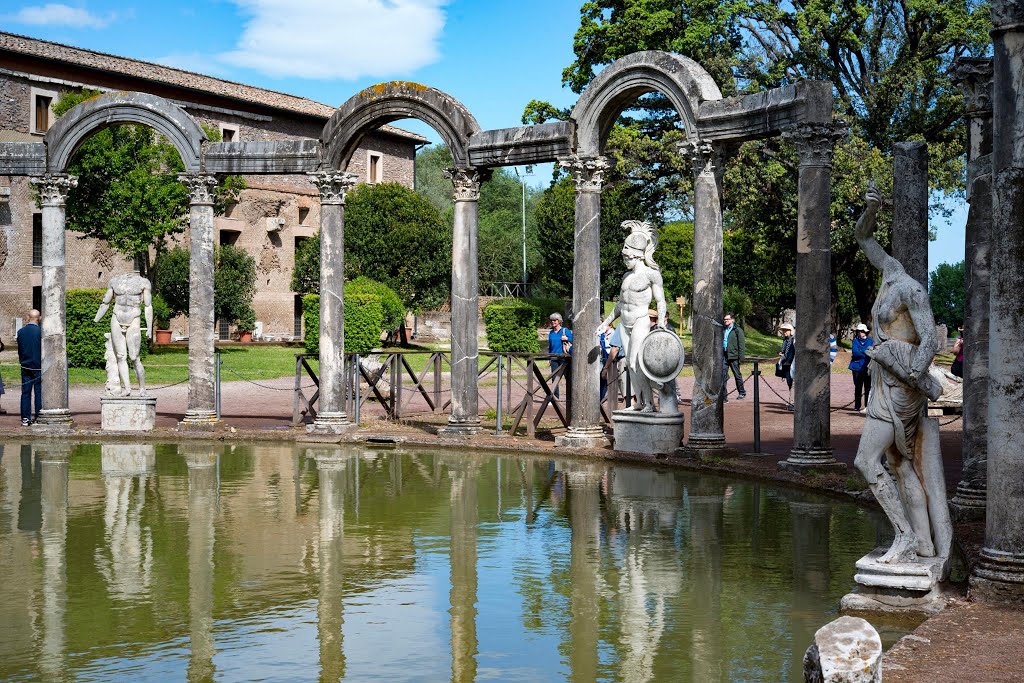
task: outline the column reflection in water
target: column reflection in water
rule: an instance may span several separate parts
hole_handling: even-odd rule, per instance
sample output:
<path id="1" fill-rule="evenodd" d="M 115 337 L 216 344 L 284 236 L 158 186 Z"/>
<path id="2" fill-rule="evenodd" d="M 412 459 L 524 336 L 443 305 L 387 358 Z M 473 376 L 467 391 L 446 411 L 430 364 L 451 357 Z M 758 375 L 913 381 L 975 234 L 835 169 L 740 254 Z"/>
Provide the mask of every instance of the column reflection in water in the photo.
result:
<path id="1" fill-rule="evenodd" d="M 97 567 L 107 583 L 111 596 L 117 599 L 128 600 L 148 596 L 150 589 L 153 555 L 152 531 L 149 526 L 143 527 L 141 518 L 149 479 L 155 472 L 155 446 L 151 444 L 104 444 L 101 453 L 101 468 L 105 491 L 105 504 L 104 523 L 108 552 L 96 549 Z"/>
<path id="2" fill-rule="evenodd" d="M 66 551 L 69 458 L 71 447 L 64 445 L 48 445 L 36 447 L 40 472 L 42 512 L 41 529 L 43 575 L 42 594 L 43 629 L 40 666 L 46 680 L 60 678 L 64 669 L 65 631 L 65 616 L 67 597 Z"/>
<path id="3" fill-rule="evenodd" d="M 189 621 L 191 653 L 188 669 L 188 681 L 209 681 L 214 676 L 213 603 L 215 520 L 219 505 L 219 458 L 216 446 L 191 445 L 178 448 L 185 458 L 188 469 L 188 547 L 189 569 Z"/>
<path id="4" fill-rule="evenodd" d="M 41 527 L 41 508 L 40 473 L 41 469 L 39 463 L 41 452 L 36 452 L 34 459 L 32 446 L 28 444 L 21 444 L 20 451 L 21 492 L 18 508 L 18 529 L 22 531 L 38 531 Z"/>
<path id="5" fill-rule="evenodd" d="M 724 506 L 726 485 L 720 481 L 697 475 L 697 485 L 688 487 L 687 498 L 689 502 L 691 567 L 689 573 L 691 581 L 690 617 L 692 622 L 691 655 L 691 681 L 723 681 L 725 673 L 721 663 L 722 641 L 721 606 L 722 582 L 722 545 L 724 541 Z"/>
<path id="6" fill-rule="evenodd" d="M 568 658 L 571 681 L 595 681 L 598 676 L 599 613 L 598 596 L 601 512 L 600 505 L 600 487 L 605 468 L 591 463 L 567 461 L 559 465 L 567 485 L 568 512 L 571 531 L 569 577 L 571 620 L 569 626 Z"/>
<path id="7" fill-rule="evenodd" d="M 316 460 L 319 482 L 319 536 L 318 559 L 320 584 L 317 617 L 321 681 L 340 681 L 345 677 L 346 663 L 344 651 L 344 585 L 344 512 L 347 459 L 340 448 L 307 449 L 307 455 Z"/>
<path id="8" fill-rule="evenodd" d="M 475 681 L 477 673 L 478 642 L 476 629 L 477 603 L 477 479 L 480 465 L 474 460 L 460 456 L 445 459 L 451 483 L 449 504 L 450 510 L 450 624 L 452 659 L 452 682 Z"/>
<path id="9" fill-rule="evenodd" d="M 791 623 L 792 643 L 791 666 L 799 667 L 806 649 L 815 631 L 823 625 L 822 608 L 828 596 L 830 573 L 829 553 L 830 549 L 830 505 L 824 502 L 806 502 L 797 494 L 792 494 L 794 499 L 789 502 L 792 530 L 793 594 Z"/>

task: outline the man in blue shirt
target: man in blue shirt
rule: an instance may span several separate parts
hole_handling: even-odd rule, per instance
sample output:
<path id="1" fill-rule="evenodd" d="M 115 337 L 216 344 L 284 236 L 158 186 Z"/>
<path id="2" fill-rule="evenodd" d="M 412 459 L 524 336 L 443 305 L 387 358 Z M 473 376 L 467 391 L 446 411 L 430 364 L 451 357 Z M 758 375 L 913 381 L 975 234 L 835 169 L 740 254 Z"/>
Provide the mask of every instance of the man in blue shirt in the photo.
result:
<path id="1" fill-rule="evenodd" d="M 724 403 L 729 401 L 725 396 L 727 392 L 727 383 L 730 369 L 733 373 L 739 400 L 746 399 L 746 392 L 744 387 L 740 365 L 745 357 L 745 336 L 742 328 L 734 324 L 734 316 L 730 313 L 726 313 L 723 319 L 724 324 L 723 343 L 723 367 L 722 394 Z"/>
<path id="2" fill-rule="evenodd" d="M 551 314 L 549 317 L 551 328 L 548 335 L 548 353 L 554 355 L 570 354 L 572 347 L 572 331 L 562 326 L 563 319 L 562 315 L 556 312 Z M 551 358 L 550 365 L 552 375 L 566 360 L 565 358 Z M 559 386 L 560 382 L 556 382 L 554 392 L 554 397 L 559 398 Z"/>
<path id="3" fill-rule="evenodd" d="M 26 316 L 25 325 L 17 332 L 17 342 L 21 372 L 22 385 L 21 406 L 21 426 L 29 426 L 37 419 L 41 406 L 41 330 L 39 326 L 41 315 L 37 309 L 31 309 Z M 32 393 L 34 389 L 35 395 L 35 410 L 32 412 Z"/>
<path id="4" fill-rule="evenodd" d="M 868 328 L 863 322 L 857 325 L 854 338 L 852 342 L 852 359 L 848 367 L 852 371 L 855 387 L 854 410 L 860 412 L 866 412 L 868 397 L 871 390 L 871 382 L 869 367 L 870 360 L 865 351 L 873 345 L 873 339 L 868 336 Z M 862 393 L 864 409 L 861 408 Z"/>

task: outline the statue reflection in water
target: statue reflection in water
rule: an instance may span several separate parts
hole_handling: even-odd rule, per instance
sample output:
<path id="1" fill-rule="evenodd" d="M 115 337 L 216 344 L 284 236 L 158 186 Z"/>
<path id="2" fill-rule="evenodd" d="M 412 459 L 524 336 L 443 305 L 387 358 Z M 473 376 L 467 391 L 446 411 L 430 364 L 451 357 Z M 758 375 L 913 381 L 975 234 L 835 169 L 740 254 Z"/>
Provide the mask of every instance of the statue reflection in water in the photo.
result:
<path id="1" fill-rule="evenodd" d="M 150 444 L 106 444 L 102 446 L 101 467 L 105 490 L 104 524 L 107 548 L 96 548 L 95 555 L 97 566 L 107 583 L 109 592 L 115 599 L 130 600 L 148 596 L 150 589 L 153 558 L 152 528 L 142 525 L 141 517 L 145 502 L 148 483 L 155 470 L 155 446 Z"/>

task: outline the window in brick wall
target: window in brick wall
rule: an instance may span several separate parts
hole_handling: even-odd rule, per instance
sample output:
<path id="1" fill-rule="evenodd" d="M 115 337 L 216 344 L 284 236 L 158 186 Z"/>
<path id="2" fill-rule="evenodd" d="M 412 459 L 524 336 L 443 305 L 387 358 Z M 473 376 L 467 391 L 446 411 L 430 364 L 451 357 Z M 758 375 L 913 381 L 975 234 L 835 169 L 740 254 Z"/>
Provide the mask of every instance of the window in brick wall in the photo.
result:
<path id="1" fill-rule="evenodd" d="M 221 246 L 230 245 L 235 245 L 239 239 L 240 231 L 227 229 L 221 229 L 219 232 L 219 242 Z"/>
<path id="2" fill-rule="evenodd" d="M 42 213 L 33 213 L 32 248 L 32 267 L 42 267 L 42 245 L 43 241 L 42 226 Z"/>
<path id="3" fill-rule="evenodd" d="M 226 124 L 222 124 L 220 128 L 223 142 L 230 142 L 239 141 L 239 128 L 236 126 Z"/>
<path id="4" fill-rule="evenodd" d="M 304 226 L 307 225 L 307 222 L 310 211 L 309 207 L 299 207 L 299 224 Z"/>
<path id="5" fill-rule="evenodd" d="M 57 91 L 44 90 L 33 87 L 30 90 L 30 132 L 39 135 L 44 134 L 49 128 L 53 121 L 52 111 L 51 110 L 53 103 L 57 101 L 58 95 Z"/>
<path id="6" fill-rule="evenodd" d="M 382 165 L 382 155 L 374 152 L 368 152 L 367 171 L 367 183 L 372 184 L 382 182 L 383 178 Z"/>
<path id="7" fill-rule="evenodd" d="M 42 302 L 42 286 L 37 286 L 32 288 L 32 308 L 41 311 L 43 307 Z"/>

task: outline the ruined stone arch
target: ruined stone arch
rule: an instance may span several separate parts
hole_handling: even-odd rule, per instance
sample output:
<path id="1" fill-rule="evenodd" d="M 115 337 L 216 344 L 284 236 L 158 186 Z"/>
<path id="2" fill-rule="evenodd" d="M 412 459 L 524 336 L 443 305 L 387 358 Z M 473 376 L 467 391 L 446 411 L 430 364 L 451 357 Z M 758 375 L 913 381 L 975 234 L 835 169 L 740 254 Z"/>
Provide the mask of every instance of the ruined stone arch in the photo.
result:
<path id="1" fill-rule="evenodd" d="M 90 134 L 103 128 L 122 123 L 134 123 L 149 126 L 168 139 L 178 152 L 188 173 L 198 173 L 201 169 L 201 148 L 207 137 L 196 121 L 182 109 L 164 98 L 139 92 L 117 92 L 104 94 L 77 105 L 54 123 L 44 137 L 47 149 L 47 170 L 51 173 L 64 173 L 74 153 Z"/>
<path id="2" fill-rule="evenodd" d="M 405 118 L 413 118 L 423 121 L 435 129 L 451 150 L 456 168 L 470 167 L 469 142 L 471 136 L 480 131 L 479 125 L 467 108 L 454 98 L 439 90 L 412 82 L 393 81 L 372 86 L 356 94 L 336 110 L 325 126 L 321 138 L 325 148 L 327 164 L 332 168 L 343 171 L 364 134 L 382 125 Z"/>
<path id="3" fill-rule="evenodd" d="M 599 73 L 587 87 L 573 109 L 571 117 L 576 124 L 576 152 L 582 156 L 598 156 L 611 128 L 621 111 L 640 96 L 655 91 L 662 93 L 670 100 L 682 119 L 687 137 L 696 140 L 698 130 L 699 104 L 704 101 L 723 99 L 720 90 L 708 72 L 696 62 L 681 55 L 657 51 L 645 51 L 631 54 L 617 60 Z"/>

